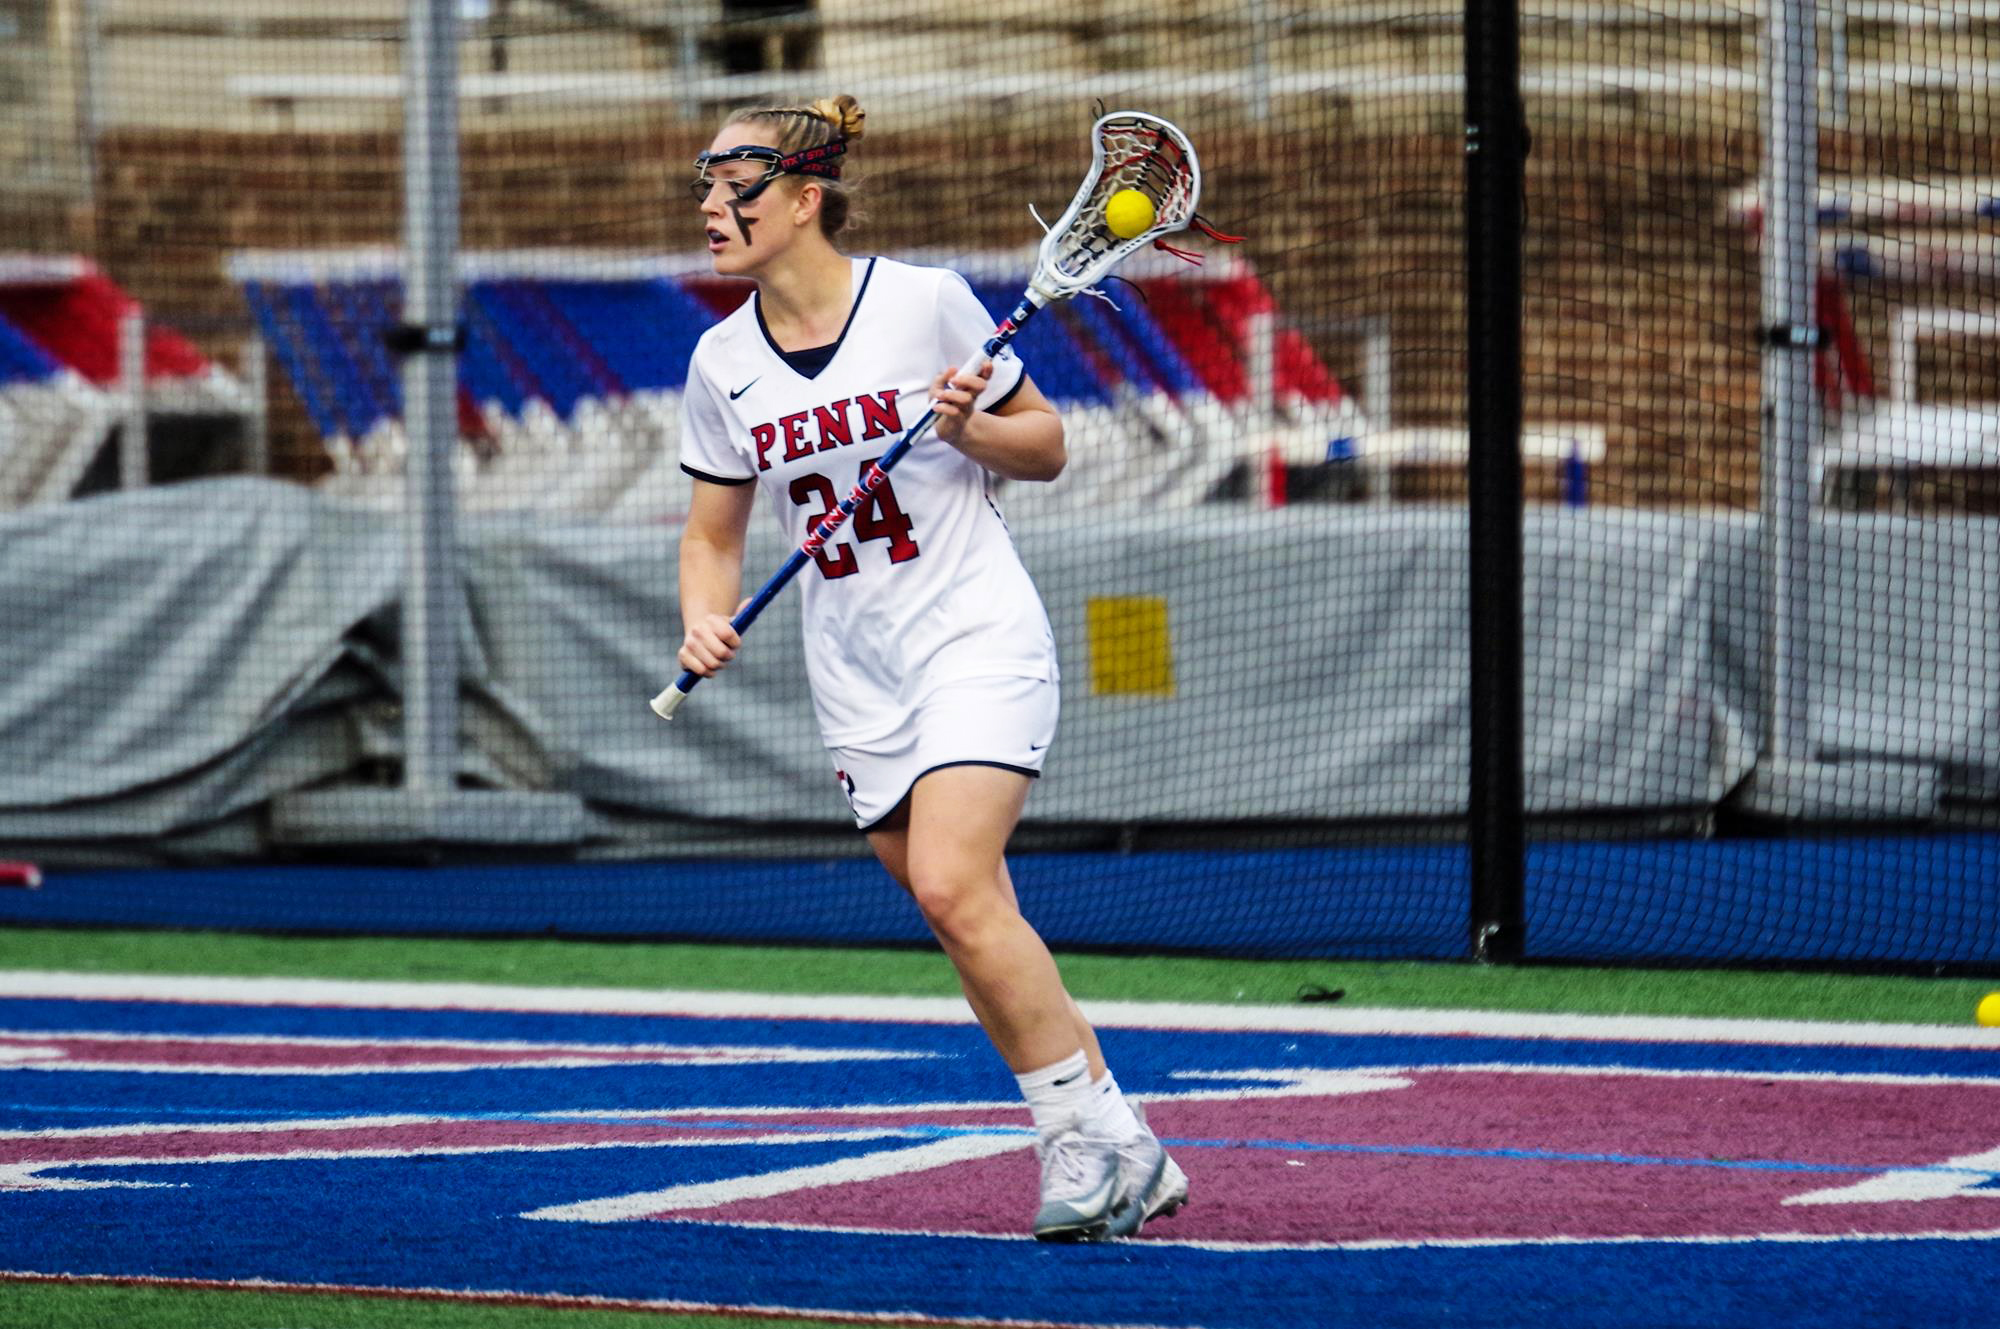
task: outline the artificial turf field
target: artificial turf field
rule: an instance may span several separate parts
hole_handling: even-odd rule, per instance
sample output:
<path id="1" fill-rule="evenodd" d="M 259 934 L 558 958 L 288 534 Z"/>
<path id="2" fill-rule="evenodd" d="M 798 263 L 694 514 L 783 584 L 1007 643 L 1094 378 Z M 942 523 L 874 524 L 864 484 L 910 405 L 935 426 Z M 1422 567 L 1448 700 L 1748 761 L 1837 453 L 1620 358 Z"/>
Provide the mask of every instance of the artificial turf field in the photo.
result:
<path id="1" fill-rule="evenodd" d="M 40 1154 L 0 1190 L 0 1267 L 29 1277 L 0 1284 L 0 1325 L 361 1326 L 744 1325 L 752 1316 L 701 1309 L 741 1305 L 776 1323 L 1385 1324 L 2000 1323 L 1993 1271 L 2000 1196 L 1978 1157 L 2000 1145 L 1999 1043 L 1970 1025 L 1984 982 L 1789 974 L 1064 956 L 1064 973 L 1081 1002 L 1127 1013 L 1105 1036 L 1123 1082 L 1146 1098 L 1197 1180 L 1191 1210 L 1126 1247 L 1048 1248 L 1017 1239 L 1021 1157 L 954 1157 L 952 1172 L 854 1181 L 854 1159 L 878 1157 L 829 1108 L 893 1109 L 912 1150 L 977 1146 L 1019 1127 L 963 1113 L 1013 1088 L 969 1026 L 944 1022 L 957 986 L 942 958 L 919 951 L 811 950 L 537 941 L 339 940 L 24 928 L 0 932 L 0 970 L 65 977 L 0 990 L 16 1049 L 5 1133 L 39 1146 L 87 1130 L 233 1130 L 240 1120 L 423 1122 L 454 1134 L 217 1166 L 182 1153 L 105 1165 Z M 734 1115 L 754 1104 L 810 1138 L 815 1164 L 842 1179 L 774 1218 L 768 1199 L 718 1191 L 664 1216 L 687 1187 L 730 1183 L 750 1155 Z M 372 1048 L 440 1049 L 561 1049 L 563 1066 L 389 1067 L 364 1063 Z M 1592 1023 L 1621 1016 L 1932 1027 L 1841 1046 L 1842 1031 L 1783 1025 L 1731 1042 L 1731 1026 Z M 793 1049 L 770 1065 L 666 1066 L 648 1048 L 667 1031 L 673 1044 Z M 607 1012 L 605 992 L 741 994 L 716 1011 Z M 1882 1183 L 1885 1176 L 1938 1195 L 1784 1210 L 1796 1197 Z M 484 1010 L 410 1008 L 410 984 L 496 996 Z M 67 1037 L 69 1054 L 88 1074 L 22 1074 L 24 1062 Z M 337 1065 L 268 1064 L 272 1046 L 364 1057 Z M 269 977 L 326 980 L 324 1008 L 308 991 L 266 1003 Z M 1172 1003 L 1209 1024 L 1193 1032 L 1122 1003 Z M 698 1147 L 663 1148 L 690 1106 L 705 1110 Z M 567 1212 L 630 1192 L 642 1196 L 630 1215 Z M 191 1062 L 134 1067 L 130 1048 L 171 1048 Z M 542 1133 L 530 1147 L 476 1136 L 526 1122 Z M 101 1189 L 34 1189 L 49 1177 L 119 1182 Z M 1781 1240 L 1764 1231 L 1781 1212 L 1813 1218 Z M 1439 1012 L 1438 1033 L 1412 1033 L 1415 1009 Z M 905 1007 L 855 1005 L 855 997 L 912 999 Z M 871 1047 L 922 1066 L 867 1062 Z"/>

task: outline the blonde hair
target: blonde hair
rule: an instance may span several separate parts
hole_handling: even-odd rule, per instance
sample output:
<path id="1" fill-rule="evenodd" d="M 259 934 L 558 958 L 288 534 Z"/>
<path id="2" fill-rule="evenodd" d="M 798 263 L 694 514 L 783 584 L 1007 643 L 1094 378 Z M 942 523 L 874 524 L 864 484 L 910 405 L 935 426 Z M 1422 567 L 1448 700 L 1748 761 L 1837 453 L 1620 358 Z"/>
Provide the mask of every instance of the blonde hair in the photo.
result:
<path id="1" fill-rule="evenodd" d="M 817 100 L 805 107 L 750 107 L 731 112 L 722 127 L 743 124 L 773 130 L 777 141 L 773 146 L 788 154 L 843 138 L 851 142 L 863 137 L 866 112 L 853 96 L 845 94 Z M 859 218 L 852 197 L 853 186 L 842 180 L 808 177 L 823 190 L 819 219 L 821 232 L 830 239 Z"/>

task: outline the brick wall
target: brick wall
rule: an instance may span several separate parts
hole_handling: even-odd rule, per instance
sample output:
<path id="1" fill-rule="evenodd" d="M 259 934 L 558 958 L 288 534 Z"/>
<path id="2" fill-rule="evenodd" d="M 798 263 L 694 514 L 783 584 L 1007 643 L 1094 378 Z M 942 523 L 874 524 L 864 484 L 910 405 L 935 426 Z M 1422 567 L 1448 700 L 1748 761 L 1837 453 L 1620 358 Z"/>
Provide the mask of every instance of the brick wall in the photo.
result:
<path id="1" fill-rule="evenodd" d="M 1595 482 L 1602 500 L 1633 503 L 1754 503 L 1757 467 L 1756 256 L 1749 237 L 1720 219 L 1721 196 L 1753 174 L 1758 144 L 1748 131 L 1689 134 L 1553 127 L 1538 137 L 1530 170 L 1526 345 L 1528 418 L 1608 426 L 1611 456 Z M 1204 133 L 1205 213 L 1249 237 L 1247 253 L 1276 291 L 1283 311 L 1346 377 L 1358 369 L 1358 349 L 1334 325 L 1364 314 L 1392 318 L 1396 414 L 1406 424 L 1461 420 L 1464 385 L 1460 142 L 1451 133 L 1340 135 L 1233 130 Z M 231 363 L 250 324 L 221 264 L 235 250 L 394 244 L 400 228 L 399 144 L 393 134 L 233 134 L 121 129 L 103 140 L 95 214 L 17 226 L 30 246 L 88 251 L 154 309 Z M 680 184 L 705 138 L 638 110 L 627 124 L 471 133 L 464 144 L 464 242 L 470 249 L 559 246 L 671 249 L 696 244 L 695 221 Z M 998 134 L 974 144 L 942 132 L 877 135 L 854 154 L 867 222 L 849 241 L 859 251 L 951 243 L 969 248 L 1020 245 L 1030 237 L 1029 200 L 1048 213 L 1067 199 L 1080 163 L 1078 134 Z M 1994 146 L 1984 135 L 1934 134 L 1920 140 L 1837 138 L 1827 142 L 1827 169 L 1877 172 L 1993 174 Z M 285 472 L 306 477 L 324 465 L 318 442 L 277 373 L 273 452 Z"/>

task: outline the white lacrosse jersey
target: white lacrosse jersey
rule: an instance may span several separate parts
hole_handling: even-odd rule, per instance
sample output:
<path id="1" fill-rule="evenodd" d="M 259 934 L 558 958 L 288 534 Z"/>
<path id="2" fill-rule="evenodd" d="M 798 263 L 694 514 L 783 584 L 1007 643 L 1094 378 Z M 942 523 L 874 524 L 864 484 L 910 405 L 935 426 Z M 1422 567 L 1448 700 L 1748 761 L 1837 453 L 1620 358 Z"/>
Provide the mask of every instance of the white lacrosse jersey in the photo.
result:
<path id="1" fill-rule="evenodd" d="M 939 685 L 975 678 L 1018 677 L 1057 681 L 1055 651 L 1046 611 L 992 500 L 984 467 L 927 433 L 801 574 L 805 658 L 823 739 L 830 746 L 856 746 L 888 736 Z M 863 471 L 930 409 L 929 383 L 943 368 L 976 365 L 995 323 L 958 273 L 880 258 L 855 259 L 850 318 L 824 365 L 808 378 L 770 341 L 755 296 L 702 336 L 692 357 L 683 402 L 681 467 L 700 480 L 725 484 L 757 483 L 794 546 L 855 487 Z M 1002 349 L 978 405 L 992 410 L 1019 389 L 1025 369 L 1010 349 Z"/>

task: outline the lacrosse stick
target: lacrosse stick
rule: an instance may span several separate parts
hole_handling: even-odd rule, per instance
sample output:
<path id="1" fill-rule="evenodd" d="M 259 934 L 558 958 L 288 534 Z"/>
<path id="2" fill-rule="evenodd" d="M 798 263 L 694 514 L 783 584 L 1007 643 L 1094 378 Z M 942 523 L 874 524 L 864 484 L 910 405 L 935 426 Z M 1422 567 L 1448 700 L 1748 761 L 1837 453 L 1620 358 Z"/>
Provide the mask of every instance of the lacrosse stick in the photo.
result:
<path id="1" fill-rule="evenodd" d="M 1093 157 L 1090 169 L 1068 207 L 1042 240 L 1035 268 L 1024 295 L 981 349 L 988 360 L 1010 343 L 1030 318 L 1052 302 L 1093 291 L 1120 261 L 1149 244 L 1195 262 L 1197 257 L 1164 243 L 1165 236 L 1194 227 L 1215 239 L 1233 243 L 1237 238 L 1221 235 L 1196 216 L 1201 181 L 1198 159 L 1189 139 L 1172 123 L 1147 113 L 1118 111 L 1102 116 L 1093 126 Z M 852 492 L 820 522 L 795 552 L 730 621 L 739 635 L 746 631 L 775 597 L 838 532 L 847 519 L 879 489 L 890 472 L 937 419 L 932 408 L 867 469 Z M 1131 191 L 1143 194 L 1152 207 L 1152 225 L 1127 237 L 1114 232 L 1105 212 L 1108 202 Z M 687 670 L 650 702 L 654 712 L 668 721 L 702 677 Z M 1120 205 L 1129 216 L 1129 197 Z"/>

